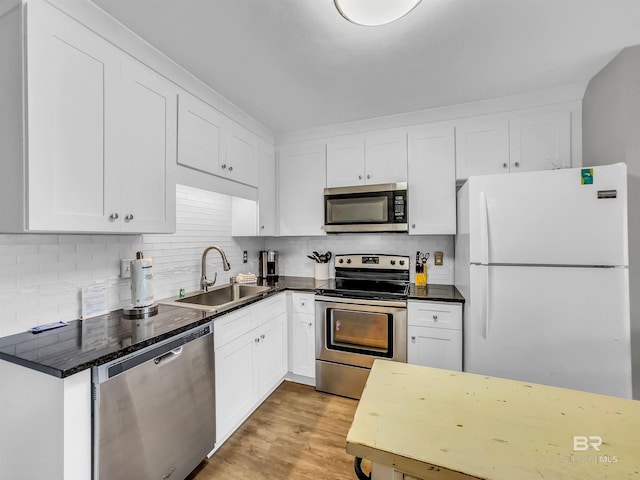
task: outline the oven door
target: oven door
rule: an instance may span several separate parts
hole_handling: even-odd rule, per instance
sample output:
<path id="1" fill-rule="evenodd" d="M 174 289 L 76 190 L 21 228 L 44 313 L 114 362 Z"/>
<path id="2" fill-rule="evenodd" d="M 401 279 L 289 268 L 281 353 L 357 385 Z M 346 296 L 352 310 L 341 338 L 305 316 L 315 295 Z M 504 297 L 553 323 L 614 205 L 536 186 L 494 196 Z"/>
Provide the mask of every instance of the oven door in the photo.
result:
<path id="1" fill-rule="evenodd" d="M 325 361 L 370 368 L 376 358 L 406 362 L 406 341 L 407 315 L 405 302 L 380 301 L 325 297 L 316 297 L 316 359 Z"/>

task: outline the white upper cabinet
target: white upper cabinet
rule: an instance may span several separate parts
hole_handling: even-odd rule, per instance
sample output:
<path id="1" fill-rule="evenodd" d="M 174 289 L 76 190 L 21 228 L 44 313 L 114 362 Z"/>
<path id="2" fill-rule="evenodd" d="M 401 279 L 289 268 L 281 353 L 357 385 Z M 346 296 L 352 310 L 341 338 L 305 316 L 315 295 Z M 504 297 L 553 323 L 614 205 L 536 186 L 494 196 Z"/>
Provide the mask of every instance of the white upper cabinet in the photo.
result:
<path id="1" fill-rule="evenodd" d="M 509 123 L 507 118 L 501 119 L 477 119 L 463 120 L 456 124 L 456 179 L 465 179 L 473 175 L 504 173 L 509 171 Z"/>
<path id="2" fill-rule="evenodd" d="M 121 223 L 116 217 L 119 207 L 119 189 L 117 184 L 107 183 L 107 172 L 115 168 L 113 154 L 117 140 L 115 134 L 118 118 L 120 58 L 116 49 L 93 33 L 48 4 L 32 2 L 28 4 L 27 47 L 28 147 L 27 170 L 26 231 L 120 231 Z"/>
<path id="3" fill-rule="evenodd" d="M 178 122 L 178 164 L 252 186 L 257 186 L 259 177 L 258 166 L 258 138 L 246 129 L 225 116 L 203 101 L 186 92 L 181 92 L 179 97 Z"/>
<path id="4" fill-rule="evenodd" d="M 262 236 L 274 236 L 277 234 L 276 195 L 276 172 L 275 151 L 273 145 L 264 142 L 260 142 L 259 149 L 259 185 L 258 190 L 259 228 L 258 233 Z"/>
<path id="5" fill-rule="evenodd" d="M 19 155 L 11 155 L 5 177 L 0 177 L 0 188 L 12 191 L 20 215 L 17 221 L 8 221 L 6 215 L 0 215 L 0 231 L 114 233 L 162 233 L 175 231 L 175 184 L 172 170 L 175 164 L 177 99 L 176 88 L 172 83 L 133 59 L 87 28 L 44 1 L 30 1 L 25 7 L 28 13 L 26 27 L 26 72 L 24 97 L 25 101 L 27 148 Z M 16 102 L 21 102 L 23 91 L 14 92 Z M 15 38 L 17 49 L 22 39 Z"/>
<path id="6" fill-rule="evenodd" d="M 258 186 L 259 175 L 258 162 L 258 138 L 250 132 L 234 122 L 230 120 L 225 123 L 225 150 L 224 160 L 221 166 L 225 174 L 226 178 L 253 186 Z"/>
<path id="7" fill-rule="evenodd" d="M 375 184 L 401 182 L 407 182 L 407 134 L 405 130 L 401 129 L 392 129 L 388 130 L 370 132 L 365 135 L 365 154 L 366 172 L 365 179 L 367 184 Z"/>
<path id="8" fill-rule="evenodd" d="M 174 168 L 176 160 L 177 122 L 177 90 L 173 84 L 155 72 L 134 60 L 125 59 L 122 70 L 122 127 L 119 158 L 121 166 L 115 177 L 109 179 L 109 183 L 119 184 L 121 189 L 121 200 L 120 213 L 122 222 L 122 231 L 133 232 L 164 232 L 169 233 L 175 231 L 175 191 Z"/>
<path id="9" fill-rule="evenodd" d="M 392 130 L 379 131 L 331 138 L 327 141 L 327 187 L 334 187 L 401 182 L 407 182 L 407 139 L 405 130 L 390 129 Z"/>
<path id="10" fill-rule="evenodd" d="M 279 235 L 284 236 L 309 236 L 324 235 L 324 190 L 326 182 L 326 162 L 325 147 L 324 143 L 310 142 L 284 147 L 280 150 L 278 158 L 279 214 Z"/>
<path id="11" fill-rule="evenodd" d="M 178 139 L 178 152 L 177 163 L 189 167 L 208 173 L 219 175 L 224 174 L 221 170 L 222 148 L 222 131 L 223 115 L 212 107 L 186 92 L 180 92 L 179 96 Z"/>
<path id="12" fill-rule="evenodd" d="M 358 185 L 365 183 L 365 146 L 364 135 L 350 135 L 332 138 L 328 140 L 326 145 L 327 183 L 327 187 L 338 187 Z"/>
<path id="13" fill-rule="evenodd" d="M 408 212 L 409 216 L 409 234 L 456 234 L 456 194 L 454 126 L 436 126 L 426 125 L 411 129 L 408 136 L 409 150 Z"/>
<path id="14" fill-rule="evenodd" d="M 544 170 L 571 167 L 571 115 L 569 111 L 537 114 L 512 118 L 509 123 L 510 139 L 510 172 Z"/>

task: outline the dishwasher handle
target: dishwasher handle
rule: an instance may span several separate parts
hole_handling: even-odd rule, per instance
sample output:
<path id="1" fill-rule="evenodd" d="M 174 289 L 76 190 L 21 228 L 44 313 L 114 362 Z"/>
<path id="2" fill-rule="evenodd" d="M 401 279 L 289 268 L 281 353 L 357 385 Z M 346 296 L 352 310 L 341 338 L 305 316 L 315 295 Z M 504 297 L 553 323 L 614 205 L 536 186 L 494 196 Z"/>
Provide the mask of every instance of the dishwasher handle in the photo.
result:
<path id="1" fill-rule="evenodd" d="M 181 346 L 168 352 L 155 358 L 154 361 L 155 365 L 160 366 L 160 364 L 165 364 L 177 358 L 181 354 L 183 350 L 183 346 Z"/>

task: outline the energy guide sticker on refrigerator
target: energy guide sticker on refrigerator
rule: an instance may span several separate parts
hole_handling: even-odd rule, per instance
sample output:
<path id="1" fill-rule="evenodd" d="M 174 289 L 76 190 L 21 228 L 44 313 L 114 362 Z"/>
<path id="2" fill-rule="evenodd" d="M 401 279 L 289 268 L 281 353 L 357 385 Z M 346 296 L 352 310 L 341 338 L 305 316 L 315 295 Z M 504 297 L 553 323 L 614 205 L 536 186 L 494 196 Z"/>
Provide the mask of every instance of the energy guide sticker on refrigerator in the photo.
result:
<path id="1" fill-rule="evenodd" d="M 631 398 L 631 377 L 626 164 L 616 164 L 611 166 L 471 177 L 458 192 L 458 234 L 456 238 L 456 285 L 466 299 L 464 319 L 464 371 L 551 385 L 622 397 Z"/>

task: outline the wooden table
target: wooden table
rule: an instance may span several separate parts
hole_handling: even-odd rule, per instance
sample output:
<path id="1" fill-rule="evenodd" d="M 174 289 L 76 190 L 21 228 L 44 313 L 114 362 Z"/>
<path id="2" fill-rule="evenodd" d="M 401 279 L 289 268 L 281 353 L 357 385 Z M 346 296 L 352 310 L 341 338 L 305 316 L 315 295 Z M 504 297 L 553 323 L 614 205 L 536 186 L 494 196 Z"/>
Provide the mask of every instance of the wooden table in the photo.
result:
<path id="1" fill-rule="evenodd" d="M 433 480 L 487 479 L 492 480 L 563 479 L 588 480 L 593 479 L 640 480 L 640 401 L 631 400 L 536 384 L 380 360 L 375 360 L 347 438 L 347 453 L 419 478 Z M 382 480 L 380 475 L 373 480 Z"/>

